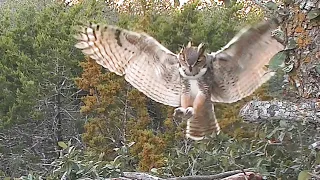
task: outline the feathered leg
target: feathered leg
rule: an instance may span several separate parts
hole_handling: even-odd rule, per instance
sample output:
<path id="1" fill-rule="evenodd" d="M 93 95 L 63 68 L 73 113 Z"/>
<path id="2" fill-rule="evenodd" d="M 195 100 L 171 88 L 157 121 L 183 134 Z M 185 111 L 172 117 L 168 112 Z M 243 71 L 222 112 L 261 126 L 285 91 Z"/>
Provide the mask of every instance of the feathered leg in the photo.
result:
<path id="1" fill-rule="evenodd" d="M 188 119 L 187 123 L 187 127 L 186 136 L 194 140 L 202 140 L 205 136 L 206 135 L 210 135 L 214 133 L 215 131 L 218 135 L 220 131 L 220 127 L 215 116 L 214 109 L 214 107 L 211 101 L 207 99 L 205 94 L 200 92 L 196 97 L 193 103 L 193 112 L 192 116 Z"/>

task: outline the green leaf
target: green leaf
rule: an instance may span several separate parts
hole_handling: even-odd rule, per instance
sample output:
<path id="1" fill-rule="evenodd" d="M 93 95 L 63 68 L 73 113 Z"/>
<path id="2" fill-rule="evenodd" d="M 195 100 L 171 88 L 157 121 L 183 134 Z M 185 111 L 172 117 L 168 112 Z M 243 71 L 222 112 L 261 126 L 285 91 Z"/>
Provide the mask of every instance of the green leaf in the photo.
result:
<path id="1" fill-rule="evenodd" d="M 292 71 L 294 66 L 294 64 L 292 63 L 288 65 L 281 69 L 285 72 L 288 73 Z"/>
<path id="2" fill-rule="evenodd" d="M 288 41 L 288 43 L 285 49 L 288 50 L 290 50 L 296 48 L 297 46 L 296 40 L 293 38 L 289 38 Z"/>
<path id="3" fill-rule="evenodd" d="M 32 174 L 28 174 L 28 180 L 32 180 L 33 178 Z"/>
<path id="4" fill-rule="evenodd" d="M 103 158 L 105 155 L 105 153 L 103 152 L 101 153 L 100 154 L 98 160 L 103 160 Z"/>
<path id="5" fill-rule="evenodd" d="M 281 132 L 278 138 L 279 141 L 282 142 L 286 134 L 285 132 Z"/>
<path id="6" fill-rule="evenodd" d="M 231 149 L 229 153 L 230 157 L 233 158 L 234 156 L 234 151 Z"/>
<path id="7" fill-rule="evenodd" d="M 315 10 L 311 10 L 307 15 L 308 19 L 311 19 L 309 20 L 317 18 L 320 14 L 320 9 L 313 9 Z"/>
<path id="8" fill-rule="evenodd" d="M 320 163 L 320 152 L 316 152 L 316 158 L 315 163 L 318 164 Z"/>
<path id="9" fill-rule="evenodd" d="M 129 142 L 127 146 L 130 147 L 136 143 L 134 142 L 130 142 L 130 144 Z"/>
<path id="10" fill-rule="evenodd" d="M 280 120 L 279 124 L 281 125 L 279 126 L 285 128 L 288 127 L 288 124 L 286 120 Z"/>
<path id="11" fill-rule="evenodd" d="M 285 33 L 280 29 L 276 29 L 272 31 L 272 36 L 281 42 L 284 42 L 285 38 Z"/>
<path id="12" fill-rule="evenodd" d="M 298 180 L 309 180 L 311 178 L 311 174 L 310 176 L 309 171 L 305 170 L 303 171 L 302 171 L 299 173 Z"/>
<path id="13" fill-rule="evenodd" d="M 158 173 L 157 168 L 152 168 L 150 171 L 155 174 L 157 174 Z"/>
<path id="14" fill-rule="evenodd" d="M 271 58 L 270 62 L 269 63 L 269 69 L 273 70 L 277 70 L 279 67 L 283 67 L 284 65 L 284 63 L 287 57 L 287 53 L 285 51 L 281 51 L 279 52 Z"/>
<path id="15" fill-rule="evenodd" d="M 265 137 L 268 139 L 271 139 L 274 134 L 279 131 L 285 130 L 287 128 L 281 128 L 277 127 Z"/>
<path id="16" fill-rule="evenodd" d="M 4 180 L 11 180 L 11 178 L 9 177 L 5 177 Z"/>
<path id="17" fill-rule="evenodd" d="M 61 141 L 59 141 L 58 144 L 62 149 L 66 149 L 68 147 L 67 144 Z"/>
<path id="18" fill-rule="evenodd" d="M 270 1 L 266 3 L 266 7 L 271 10 L 277 10 L 278 7 L 277 4 L 271 1 Z"/>
<path id="19" fill-rule="evenodd" d="M 288 5 L 292 3 L 294 1 L 292 0 L 284 0 L 283 2 Z"/>
<path id="20" fill-rule="evenodd" d="M 320 64 L 316 65 L 315 69 L 318 74 L 320 74 Z"/>

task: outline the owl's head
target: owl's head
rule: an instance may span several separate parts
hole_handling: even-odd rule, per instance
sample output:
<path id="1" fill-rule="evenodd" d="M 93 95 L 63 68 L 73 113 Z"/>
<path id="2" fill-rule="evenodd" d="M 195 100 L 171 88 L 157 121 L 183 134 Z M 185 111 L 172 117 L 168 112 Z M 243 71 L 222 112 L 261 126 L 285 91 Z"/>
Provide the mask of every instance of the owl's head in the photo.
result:
<path id="1" fill-rule="evenodd" d="M 179 65 L 179 71 L 182 76 L 187 77 L 199 77 L 203 75 L 206 71 L 207 70 L 206 65 L 207 65 L 206 61 L 206 57 L 204 53 L 205 49 L 205 47 L 203 43 L 199 44 L 199 46 L 192 46 L 191 42 L 189 42 L 187 46 L 182 48 L 179 54 L 178 53 Z"/>

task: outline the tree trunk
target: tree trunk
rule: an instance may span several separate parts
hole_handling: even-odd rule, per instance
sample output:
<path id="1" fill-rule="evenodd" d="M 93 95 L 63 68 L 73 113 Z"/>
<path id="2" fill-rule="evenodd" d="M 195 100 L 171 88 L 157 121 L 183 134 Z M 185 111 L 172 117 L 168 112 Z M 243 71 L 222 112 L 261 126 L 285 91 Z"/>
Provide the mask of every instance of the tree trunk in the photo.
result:
<path id="1" fill-rule="evenodd" d="M 296 96 L 300 98 L 320 98 L 320 27 L 319 29 L 320 21 L 319 22 L 320 0 L 295 0 L 290 3 L 287 8 L 290 13 L 285 21 L 282 25 L 282 27 L 287 37 L 286 40 L 294 40 L 296 44 L 296 48 L 290 50 L 289 55 L 289 60 L 286 64 L 293 64 L 293 70 L 289 74 L 287 87 L 292 86 L 296 89 Z"/>
<path id="2" fill-rule="evenodd" d="M 240 116 L 249 121 L 256 121 L 270 119 L 278 119 L 297 120 L 305 119 L 320 123 L 320 111 L 319 107 L 320 103 L 320 27 L 319 29 L 320 21 L 320 0 L 296 0 L 292 1 L 285 1 L 289 3 L 284 5 L 284 12 L 288 12 L 283 21 L 280 28 L 284 31 L 285 41 L 287 45 L 288 58 L 286 62 L 286 67 L 293 66 L 293 68 L 290 72 L 284 75 L 284 95 L 283 99 L 290 100 L 285 102 L 275 101 L 268 102 L 262 101 L 252 101 L 245 105 L 240 112 Z"/>

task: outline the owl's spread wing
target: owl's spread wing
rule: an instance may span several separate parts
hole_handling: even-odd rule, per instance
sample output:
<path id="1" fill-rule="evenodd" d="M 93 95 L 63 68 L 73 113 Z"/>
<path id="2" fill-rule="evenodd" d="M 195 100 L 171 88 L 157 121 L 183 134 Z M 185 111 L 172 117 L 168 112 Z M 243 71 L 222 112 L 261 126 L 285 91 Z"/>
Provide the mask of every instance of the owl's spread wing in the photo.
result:
<path id="1" fill-rule="evenodd" d="M 251 94 L 260 86 L 268 80 L 275 74 L 265 67 L 273 56 L 284 48 L 282 44 L 272 37 L 271 32 L 273 30 L 277 27 L 276 23 L 272 21 L 266 21 L 255 27 L 248 28 L 243 30 L 236 36 L 224 47 L 218 52 L 210 54 L 212 61 L 212 69 L 211 100 L 214 102 L 219 102 L 230 103 L 235 102 Z"/>
<path id="2" fill-rule="evenodd" d="M 163 46 L 157 41 L 149 35 L 125 30 L 118 27 L 107 25 L 90 24 L 90 25 L 79 28 L 79 33 L 74 37 L 79 41 L 74 47 L 81 49 L 84 54 L 88 55 L 99 64 L 111 71 L 121 76 L 124 75 L 126 80 L 132 85 L 147 96 L 156 101 L 164 104 L 176 107 L 180 105 L 181 83 L 178 68 L 179 66 L 177 56 Z"/>

